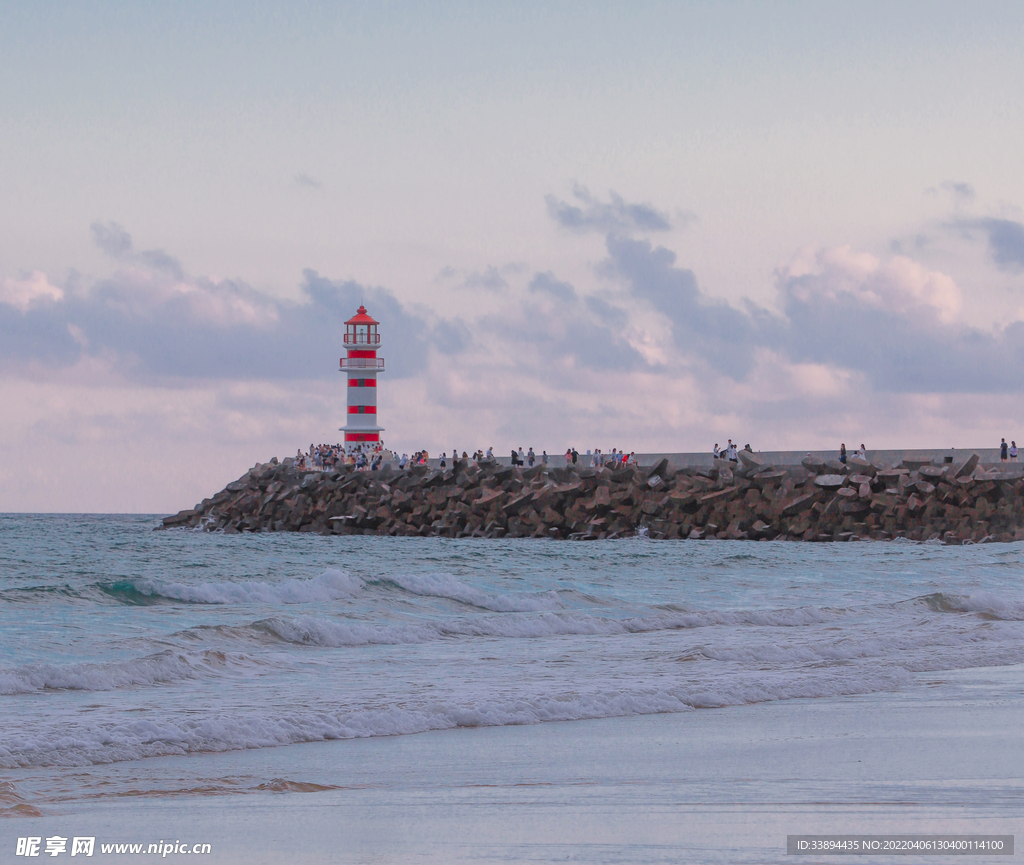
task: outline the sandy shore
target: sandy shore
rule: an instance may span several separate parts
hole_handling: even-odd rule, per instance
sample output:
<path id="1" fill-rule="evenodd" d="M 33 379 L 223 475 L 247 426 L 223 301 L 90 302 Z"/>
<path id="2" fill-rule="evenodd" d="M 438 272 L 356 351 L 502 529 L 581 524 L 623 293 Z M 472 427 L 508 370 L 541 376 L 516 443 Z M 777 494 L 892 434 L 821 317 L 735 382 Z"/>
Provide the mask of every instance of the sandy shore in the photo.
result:
<path id="1" fill-rule="evenodd" d="M 400 737 L 328 742 L 263 750 L 153 759 L 85 769 L 10 772 L 6 778 L 44 817 L 4 819 L 1 861 L 15 861 L 15 838 L 24 835 L 95 835 L 101 841 L 200 841 L 214 845 L 204 862 L 783 862 L 787 833 L 1016 833 L 1022 826 L 1020 803 L 1024 800 L 1024 667 L 1005 667 L 922 675 L 918 686 L 901 693 L 774 703 L 675 714 L 515 727 L 464 729 Z M 103 857 L 98 851 L 92 861 L 120 861 L 124 856 Z"/>

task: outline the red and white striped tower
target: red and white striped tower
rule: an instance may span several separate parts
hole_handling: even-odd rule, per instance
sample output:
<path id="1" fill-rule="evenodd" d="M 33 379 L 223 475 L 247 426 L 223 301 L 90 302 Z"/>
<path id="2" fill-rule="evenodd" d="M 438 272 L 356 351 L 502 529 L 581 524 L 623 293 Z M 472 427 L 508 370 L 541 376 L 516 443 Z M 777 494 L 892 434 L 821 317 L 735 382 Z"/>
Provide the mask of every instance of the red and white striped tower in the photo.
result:
<path id="1" fill-rule="evenodd" d="M 343 428 L 346 450 L 351 450 L 363 444 L 368 444 L 372 447 L 379 443 L 382 430 L 377 424 L 377 374 L 385 369 L 383 358 L 376 356 L 381 342 L 377 329 L 379 323 L 367 314 L 365 307 L 361 305 L 356 314 L 345 323 L 344 344 L 348 355 L 340 360 L 340 370 L 347 375 L 347 423 Z"/>

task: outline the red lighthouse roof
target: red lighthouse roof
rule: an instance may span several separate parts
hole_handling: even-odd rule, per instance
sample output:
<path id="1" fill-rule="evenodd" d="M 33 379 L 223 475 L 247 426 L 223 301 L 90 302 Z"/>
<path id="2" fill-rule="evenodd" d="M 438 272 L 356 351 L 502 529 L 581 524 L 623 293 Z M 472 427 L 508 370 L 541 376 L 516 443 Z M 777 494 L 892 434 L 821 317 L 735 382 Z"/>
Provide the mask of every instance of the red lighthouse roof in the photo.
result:
<path id="1" fill-rule="evenodd" d="M 361 305 L 358 309 L 356 315 L 345 322 L 346 325 L 356 325 L 360 324 L 371 325 L 376 325 L 380 323 L 378 322 L 368 315 L 365 306 Z"/>

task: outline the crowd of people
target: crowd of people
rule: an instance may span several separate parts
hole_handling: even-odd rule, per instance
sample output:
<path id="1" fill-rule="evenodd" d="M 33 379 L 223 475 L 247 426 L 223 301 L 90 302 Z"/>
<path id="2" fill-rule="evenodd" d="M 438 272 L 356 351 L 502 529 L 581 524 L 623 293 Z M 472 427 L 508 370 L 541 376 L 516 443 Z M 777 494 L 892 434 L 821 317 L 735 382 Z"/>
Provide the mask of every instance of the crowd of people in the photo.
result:
<path id="1" fill-rule="evenodd" d="M 737 463 L 739 459 L 739 445 L 728 438 L 726 447 L 720 447 L 717 441 L 714 445 L 713 452 L 713 458 L 716 460 L 722 459 L 733 463 Z M 743 447 L 743 451 L 749 453 L 753 453 L 752 446 L 748 443 Z"/>
<path id="2" fill-rule="evenodd" d="M 329 445 L 325 444 L 315 445 L 311 444 L 308 452 L 297 451 L 294 463 L 298 469 L 308 471 L 320 471 L 332 469 L 340 465 L 352 466 L 362 470 L 377 470 L 385 459 L 390 456 L 384 449 L 383 442 L 377 443 L 365 443 L 358 446 L 347 448 L 340 444 Z"/>
<path id="3" fill-rule="evenodd" d="M 295 458 L 296 467 L 309 471 L 326 470 L 342 465 L 353 466 L 357 469 L 375 471 L 386 461 L 394 460 L 396 455 L 385 449 L 383 442 L 363 444 L 347 448 L 340 444 L 311 444 L 308 452 L 298 451 Z M 576 448 L 570 447 L 565 452 L 565 466 L 577 466 L 582 461 L 594 468 L 609 466 L 613 468 L 636 464 L 635 454 L 614 448 L 606 455 L 601 449 L 587 450 L 584 458 Z M 538 463 L 548 466 L 550 458 L 545 449 L 538 455 L 532 446 L 526 451 L 521 447 L 511 450 L 511 464 L 515 466 L 532 467 Z M 474 464 L 494 457 L 493 447 L 488 447 L 485 453 L 482 449 L 469 453 L 452 448 L 450 459 L 447 452 L 442 453 L 439 462 L 441 469 L 461 458 Z M 714 444 L 713 459 L 738 463 L 740 447 L 729 438 L 725 447 Z M 400 470 L 415 465 L 425 466 L 431 458 L 427 450 L 421 450 L 410 456 L 404 452 L 398 460 Z M 1000 459 L 1004 462 L 1017 462 L 1018 450 L 1015 440 L 1008 444 L 1003 437 L 1000 446 Z M 848 457 L 846 443 L 840 443 L 839 461 L 846 464 Z M 854 452 L 855 456 L 866 459 L 868 454 L 863 443 Z M 754 453 L 749 442 L 741 450 Z"/>
<path id="4" fill-rule="evenodd" d="M 332 469 L 340 465 L 349 465 L 361 470 L 376 471 L 386 461 L 396 460 L 398 468 L 403 470 L 411 466 L 426 466 L 432 457 L 426 449 L 415 452 L 411 457 L 407 452 L 399 456 L 385 449 L 382 442 L 346 448 L 339 444 L 310 445 L 309 452 L 298 451 L 295 458 L 296 468 L 308 471 L 320 471 Z M 565 454 L 566 466 L 586 464 L 596 468 L 607 466 L 614 468 L 636 464 L 635 454 L 614 448 L 607 455 L 601 449 L 587 450 L 584 458 L 575 448 L 569 447 Z M 485 450 L 479 449 L 470 454 L 464 450 L 460 453 L 453 447 L 450 458 L 447 451 L 443 452 L 438 460 L 439 467 L 446 468 L 459 459 L 475 464 L 494 458 L 493 446 Z M 511 465 L 529 468 L 538 464 L 549 465 L 550 458 L 545 449 L 539 455 L 532 446 L 526 450 L 521 447 L 511 450 Z"/>

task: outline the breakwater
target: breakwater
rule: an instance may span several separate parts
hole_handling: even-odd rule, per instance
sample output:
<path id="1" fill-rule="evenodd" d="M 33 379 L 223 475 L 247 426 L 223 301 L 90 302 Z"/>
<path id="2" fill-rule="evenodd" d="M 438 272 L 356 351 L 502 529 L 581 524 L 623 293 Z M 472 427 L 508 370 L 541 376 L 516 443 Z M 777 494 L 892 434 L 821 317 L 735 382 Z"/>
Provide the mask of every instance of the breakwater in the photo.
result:
<path id="1" fill-rule="evenodd" d="M 399 471 L 388 464 L 375 473 L 344 468 L 323 472 L 300 472 L 290 460 L 257 465 L 210 499 L 164 519 L 161 528 L 188 527 L 228 533 L 269 531 L 464 537 L 535 537 L 583 539 L 626 537 L 640 532 L 657 539 L 786 539 L 810 541 L 905 538 L 953 543 L 1024 540 L 1024 481 L 1019 474 L 985 469 L 977 452 L 956 463 L 935 464 L 934 459 L 908 457 L 888 468 L 854 457 L 845 464 L 808 455 L 799 466 L 770 464 L 762 455 L 742 453 L 740 463 L 676 467 L 666 457 L 647 467 L 511 467 L 492 460 L 474 464 L 460 460 L 444 470 L 422 466 Z"/>

